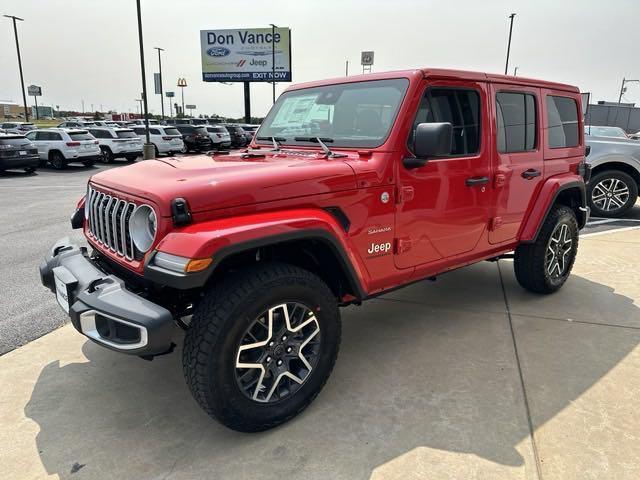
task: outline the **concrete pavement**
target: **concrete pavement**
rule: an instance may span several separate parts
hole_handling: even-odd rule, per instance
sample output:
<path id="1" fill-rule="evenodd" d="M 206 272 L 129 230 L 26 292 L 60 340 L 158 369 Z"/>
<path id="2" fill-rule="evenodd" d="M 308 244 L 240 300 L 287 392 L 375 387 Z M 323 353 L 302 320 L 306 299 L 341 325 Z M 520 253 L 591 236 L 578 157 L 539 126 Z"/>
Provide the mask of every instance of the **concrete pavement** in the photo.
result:
<path id="1" fill-rule="evenodd" d="M 4 478 L 142 479 L 235 478 L 300 479 L 462 479 L 636 479 L 640 477 L 640 421 L 635 413 L 640 393 L 640 282 L 636 252 L 640 247 L 640 230 L 583 238 L 573 277 L 558 294 L 542 297 L 526 293 L 515 283 L 511 262 L 483 263 L 445 275 L 434 282 L 423 282 L 343 312 L 344 334 L 337 365 L 326 387 L 309 409 L 286 425 L 262 434 L 241 434 L 228 430 L 208 418 L 193 402 L 182 379 L 179 352 L 148 362 L 107 351 L 87 341 L 68 325 L 0 357 L 0 475 Z"/>

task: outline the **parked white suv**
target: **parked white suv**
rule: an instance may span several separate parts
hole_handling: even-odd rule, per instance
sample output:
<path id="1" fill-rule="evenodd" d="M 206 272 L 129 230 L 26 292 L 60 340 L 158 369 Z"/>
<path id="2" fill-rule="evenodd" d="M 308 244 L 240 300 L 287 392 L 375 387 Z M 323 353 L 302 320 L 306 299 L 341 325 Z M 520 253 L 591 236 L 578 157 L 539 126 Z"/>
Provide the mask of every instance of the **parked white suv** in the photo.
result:
<path id="1" fill-rule="evenodd" d="M 59 124 L 58 124 L 57 128 L 78 128 L 85 129 L 90 127 L 95 126 L 95 122 L 91 121 L 73 120 L 69 121 L 66 121 Z"/>
<path id="2" fill-rule="evenodd" d="M 45 166 L 48 161 L 55 169 L 63 169 L 70 163 L 82 163 L 86 166 L 92 166 L 101 155 L 100 149 L 97 141 L 87 130 L 55 128 L 43 129 L 33 130 L 26 134 L 27 138 L 32 141 L 37 148 L 41 164 Z"/>
<path id="3" fill-rule="evenodd" d="M 171 156 L 184 150 L 184 144 L 181 133 L 174 126 L 166 126 L 154 125 L 149 127 L 150 141 L 155 147 L 156 158 L 161 154 L 167 154 Z M 131 128 L 139 138 L 140 137 L 142 142 L 146 141 L 145 127 L 135 126 Z"/>
<path id="4" fill-rule="evenodd" d="M 205 126 L 208 134 L 212 141 L 215 148 L 229 148 L 231 145 L 231 140 L 229 132 L 225 127 L 219 126 Z"/>
<path id="5" fill-rule="evenodd" d="M 89 132 L 98 140 L 101 153 L 101 159 L 103 163 L 111 163 L 117 158 L 126 158 L 127 161 L 132 162 L 138 157 L 142 155 L 142 142 L 133 130 L 128 128 L 96 127 L 90 127 Z"/>
<path id="6" fill-rule="evenodd" d="M 33 130 L 37 128 L 33 123 L 19 122 L 6 122 L 1 124 L 0 123 L 0 128 L 7 132 L 11 133 L 24 134 L 29 131 Z"/>

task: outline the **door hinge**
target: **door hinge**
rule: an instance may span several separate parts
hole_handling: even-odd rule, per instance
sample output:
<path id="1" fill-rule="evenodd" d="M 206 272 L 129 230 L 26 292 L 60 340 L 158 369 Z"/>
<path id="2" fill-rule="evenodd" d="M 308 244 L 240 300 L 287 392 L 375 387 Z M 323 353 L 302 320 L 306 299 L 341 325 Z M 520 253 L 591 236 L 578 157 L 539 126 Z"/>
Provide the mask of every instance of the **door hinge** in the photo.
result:
<path id="1" fill-rule="evenodd" d="M 397 201 L 397 205 L 405 202 L 410 201 L 414 198 L 414 187 L 410 186 L 406 186 L 398 189 Z"/>
<path id="2" fill-rule="evenodd" d="M 501 227 L 503 223 L 503 221 L 502 217 L 495 217 L 490 220 L 489 225 L 489 229 L 490 231 L 494 231 Z"/>
<path id="3" fill-rule="evenodd" d="M 408 236 L 403 238 L 396 238 L 395 241 L 395 254 L 399 254 L 404 253 L 410 250 L 411 250 L 412 244 L 411 240 Z"/>

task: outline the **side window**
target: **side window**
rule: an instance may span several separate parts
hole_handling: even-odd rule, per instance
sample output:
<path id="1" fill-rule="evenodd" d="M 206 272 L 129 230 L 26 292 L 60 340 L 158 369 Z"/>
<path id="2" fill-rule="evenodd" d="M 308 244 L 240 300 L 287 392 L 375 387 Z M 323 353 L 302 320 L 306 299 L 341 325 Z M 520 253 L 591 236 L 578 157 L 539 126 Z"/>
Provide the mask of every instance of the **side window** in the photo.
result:
<path id="1" fill-rule="evenodd" d="M 54 132 L 49 132 L 49 140 L 56 141 L 61 141 L 62 139 L 62 137 L 60 133 Z"/>
<path id="2" fill-rule="evenodd" d="M 453 127 L 453 135 L 452 156 L 477 154 L 480 147 L 480 97 L 477 91 L 468 89 L 448 88 L 435 87 L 427 89 L 421 101 L 414 123 L 409 142 L 410 149 L 413 143 L 413 136 L 418 123 L 427 123 L 450 122 Z"/>
<path id="3" fill-rule="evenodd" d="M 160 131 L 157 129 L 150 129 L 150 134 L 155 135 L 160 135 Z"/>
<path id="4" fill-rule="evenodd" d="M 578 114 L 577 103 L 573 98 L 558 96 L 546 96 L 548 131 L 548 143 L 550 148 L 560 148 L 575 147 L 579 145 L 578 126 Z"/>
<path id="5" fill-rule="evenodd" d="M 536 114 L 535 99 L 534 95 L 530 94 L 510 92 L 501 92 L 496 94 L 497 145 L 499 153 L 512 153 L 528 151 L 534 149 L 536 145 L 536 127 L 537 121 Z"/>
<path id="6" fill-rule="evenodd" d="M 31 141 L 34 141 L 36 137 L 37 132 L 33 131 L 31 131 L 24 136 Z"/>

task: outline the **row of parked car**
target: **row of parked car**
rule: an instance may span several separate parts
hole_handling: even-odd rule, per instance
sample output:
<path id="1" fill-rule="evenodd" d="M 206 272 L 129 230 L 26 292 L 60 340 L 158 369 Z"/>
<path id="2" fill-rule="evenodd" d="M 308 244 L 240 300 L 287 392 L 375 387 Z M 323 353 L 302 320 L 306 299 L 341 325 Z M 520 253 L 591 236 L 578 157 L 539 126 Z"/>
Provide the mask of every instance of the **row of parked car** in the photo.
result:
<path id="1" fill-rule="evenodd" d="M 81 163 L 87 166 L 93 165 L 97 161 L 111 163 L 118 158 L 123 158 L 130 162 L 141 156 L 143 143 L 146 139 L 146 130 L 142 120 L 133 122 L 79 121 L 72 120 L 61 123 L 58 127 L 38 129 L 33 124 L 12 122 L 2 124 L 0 143 L 0 170 L 22 168 L 29 172 L 48 163 L 57 169 L 63 169 L 70 163 Z M 186 124 L 162 125 L 155 121 L 150 121 L 149 140 L 154 145 L 156 156 L 164 154 L 172 156 L 176 153 L 199 152 L 245 146 L 251 141 L 241 128 L 233 125 L 200 125 Z"/>

